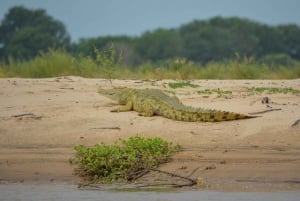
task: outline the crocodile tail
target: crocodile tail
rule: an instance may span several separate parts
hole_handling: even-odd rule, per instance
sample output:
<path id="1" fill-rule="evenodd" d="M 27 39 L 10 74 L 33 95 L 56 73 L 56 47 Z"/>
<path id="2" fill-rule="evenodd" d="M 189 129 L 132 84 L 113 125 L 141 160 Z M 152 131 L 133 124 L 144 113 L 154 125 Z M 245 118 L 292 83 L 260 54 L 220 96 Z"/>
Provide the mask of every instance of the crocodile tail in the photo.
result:
<path id="1" fill-rule="evenodd" d="M 164 115 L 165 117 L 176 120 L 180 121 L 195 122 L 214 122 L 227 121 L 244 119 L 257 117 L 255 116 L 248 116 L 248 115 L 231 112 L 214 110 L 208 110 L 190 111 L 177 110 L 170 112 L 166 115 Z"/>
<path id="2" fill-rule="evenodd" d="M 235 120 L 245 119 L 257 117 L 255 116 L 251 116 L 243 114 L 231 112 L 224 111 L 212 110 L 214 111 L 203 112 L 202 114 L 202 118 L 199 120 L 210 122 L 228 121 Z"/>
<path id="3" fill-rule="evenodd" d="M 251 116 L 244 114 L 236 113 L 232 112 L 220 111 L 215 113 L 217 114 L 216 117 L 216 121 L 225 121 L 236 120 L 245 119 L 254 118 L 257 116 Z"/>

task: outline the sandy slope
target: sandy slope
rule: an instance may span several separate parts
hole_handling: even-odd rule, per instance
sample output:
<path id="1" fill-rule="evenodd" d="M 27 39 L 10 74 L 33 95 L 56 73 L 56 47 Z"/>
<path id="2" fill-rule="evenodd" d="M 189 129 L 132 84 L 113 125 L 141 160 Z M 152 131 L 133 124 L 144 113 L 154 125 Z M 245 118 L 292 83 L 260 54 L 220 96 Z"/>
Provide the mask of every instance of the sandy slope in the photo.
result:
<path id="1" fill-rule="evenodd" d="M 262 96 L 268 96 L 271 102 L 269 106 L 277 110 L 261 114 L 258 118 L 236 121 L 213 123 L 198 122 L 194 123 L 174 121 L 160 117 L 141 117 L 135 112 L 113 113 L 109 110 L 117 104 L 97 93 L 97 87 L 110 87 L 109 81 L 100 79 L 88 79 L 77 77 L 60 77 L 45 79 L 22 79 L 16 78 L 0 79 L 0 181 L 45 182 L 57 182 L 76 183 L 79 179 L 73 175 L 73 166 L 69 166 L 68 159 L 74 155 L 73 147 L 78 144 L 91 145 L 101 142 L 111 143 L 120 137 L 125 138 L 137 134 L 149 137 L 158 136 L 182 145 L 185 150 L 173 157 L 172 161 L 162 166 L 161 169 L 196 178 L 200 177 L 204 178 L 212 189 L 235 190 L 242 189 L 267 190 L 265 189 L 278 190 L 300 189 L 300 126 L 290 127 L 300 116 L 300 96 L 289 94 L 249 94 L 247 87 L 291 87 L 300 90 L 300 80 L 195 80 L 191 82 L 200 86 L 196 88 L 185 87 L 174 90 L 169 88 L 167 84 L 170 80 L 161 81 L 113 80 L 113 86 L 125 86 L 139 88 L 158 88 L 173 92 L 187 105 L 232 111 L 246 114 L 270 109 L 260 101 Z M 215 94 L 209 95 L 197 94 L 199 90 L 216 88 L 233 91 L 233 94 L 219 97 Z M 149 180 L 150 176 L 143 178 Z M 110 129 L 116 127 L 121 129 Z"/>

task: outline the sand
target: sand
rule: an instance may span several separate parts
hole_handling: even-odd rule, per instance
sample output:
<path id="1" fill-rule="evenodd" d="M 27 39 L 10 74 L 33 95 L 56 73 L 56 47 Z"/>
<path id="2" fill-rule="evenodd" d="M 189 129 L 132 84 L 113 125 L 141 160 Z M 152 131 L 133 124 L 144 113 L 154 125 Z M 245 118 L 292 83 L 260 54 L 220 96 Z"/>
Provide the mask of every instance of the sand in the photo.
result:
<path id="1" fill-rule="evenodd" d="M 174 89 L 169 88 L 168 83 L 176 81 L 168 80 L 159 81 L 137 80 L 112 80 L 113 86 L 124 86 L 138 88 L 156 88 L 168 91 L 175 94 L 184 104 L 199 107 L 211 108 L 247 114 L 261 112 L 257 118 L 235 121 L 211 123 L 203 122 L 182 122 L 170 120 L 159 116 L 149 117 L 141 117 L 136 112 L 110 113 L 111 108 L 117 107 L 117 103 L 97 93 L 98 87 L 110 87 L 111 83 L 107 80 L 101 79 L 90 79 L 70 76 L 64 77 L 41 79 L 30 79 L 12 78 L 0 79 L 0 182 L 19 182 L 77 184 L 81 179 L 73 173 L 76 166 L 69 164 L 69 159 L 75 156 L 74 146 L 82 144 L 91 146 L 101 142 L 112 143 L 119 138 L 127 138 L 137 134 L 147 137 L 158 136 L 166 140 L 182 145 L 183 151 L 173 156 L 171 161 L 161 166 L 160 169 L 196 179 L 201 178 L 205 180 L 208 185 L 208 189 L 223 190 L 252 190 L 256 191 L 275 190 L 300 190 L 300 125 L 290 126 L 300 118 L 300 96 L 291 93 L 259 94 L 250 93 L 247 89 L 253 87 L 289 87 L 300 90 L 300 80 L 192 80 L 191 82 L 200 86 L 195 88 L 189 87 Z M 216 94 L 198 94 L 198 90 L 217 89 L 232 91 L 232 94 L 225 94 L 220 97 Z M 261 104 L 261 98 L 267 96 L 270 104 Z M 146 180 L 158 173 L 152 173 L 141 180 Z"/>

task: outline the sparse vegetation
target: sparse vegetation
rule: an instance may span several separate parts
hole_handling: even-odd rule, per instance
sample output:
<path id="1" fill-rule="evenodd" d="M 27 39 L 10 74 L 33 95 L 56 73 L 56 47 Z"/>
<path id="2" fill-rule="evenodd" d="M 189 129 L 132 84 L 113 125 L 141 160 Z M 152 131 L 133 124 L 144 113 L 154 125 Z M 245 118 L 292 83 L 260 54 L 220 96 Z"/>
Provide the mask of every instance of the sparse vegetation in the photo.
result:
<path id="1" fill-rule="evenodd" d="M 251 93 L 262 94 L 260 93 L 273 94 L 279 93 L 286 94 L 288 93 L 296 95 L 300 95 L 300 90 L 291 88 L 285 88 L 269 87 L 252 87 L 247 90 Z"/>
<path id="2" fill-rule="evenodd" d="M 217 94 L 219 98 L 220 97 L 227 97 L 232 95 L 232 91 L 223 90 L 218 88 L 216 89 L 209 89 L 201 90 L 197 91 L 198 94 L 202 94 L 206 95 Z"/>
<path id="3" fill-rule="evenodd" d="M 189 82 L 175 82 L 173 83 L 168 83 L 169 87 L 173 89 L 186 87 L 190 87 L 195 88 L 199 86 L 200 85 L 193 84 Z"/>
<path id="4" fill-rule="evenodd" d="M 82 145 L 75 147 L 77 155 L 76 160 L 79 164 L 83 173 L 97 181 L 108 183 L 118 181 L 130 181 L 152 168 L 157 168 L 159 164 L 166 162 L 170 157 L 173 154 L 181 149 L 179 145 L 174 146 L 171 144 L 158 137 L 152 138 L 146 138 L 139 136 L 134 136 L 126 140 L 120 139 L 112 145 L 107 145 L 103 143 L 91 147 L 87 147 Z"/>

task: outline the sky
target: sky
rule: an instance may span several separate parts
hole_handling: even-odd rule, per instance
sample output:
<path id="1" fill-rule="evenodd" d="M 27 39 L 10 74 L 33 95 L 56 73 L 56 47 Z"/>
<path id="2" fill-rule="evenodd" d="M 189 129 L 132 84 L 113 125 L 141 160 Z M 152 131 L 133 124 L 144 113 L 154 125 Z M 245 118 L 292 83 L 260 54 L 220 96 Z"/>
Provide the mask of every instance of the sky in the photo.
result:
<path id="1" fill-rule="evenodd" d="M 85 38 L 112 35 L 114 36 L 119 35 L 138 36 L 147 31 L 151 31 L 160 28 L 175 28 L 195 20 L 206 20 L 216 16 L 227 17 L 231 17 L 235 16 L 248 19 L 267 24 L 274 25 L 292 23 L 300 25 L 300 0 L 0 0 L 0 21 L 2 21 L 5 15 L 11 7 L 22 5 L 30 9 L 34 9 L 41 8 L 46 10 L 48 15 L 64 23 L 69 34 L 71 35 L 72 41 L 77 41 L 81 38 Z"/>

